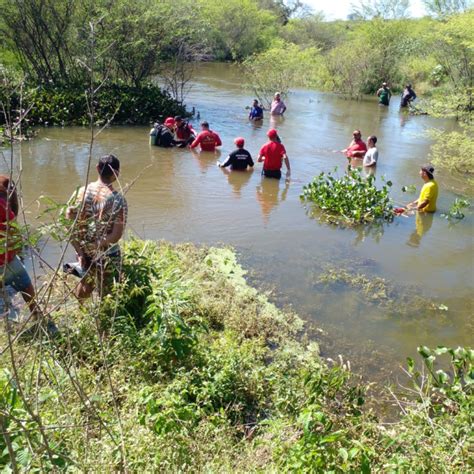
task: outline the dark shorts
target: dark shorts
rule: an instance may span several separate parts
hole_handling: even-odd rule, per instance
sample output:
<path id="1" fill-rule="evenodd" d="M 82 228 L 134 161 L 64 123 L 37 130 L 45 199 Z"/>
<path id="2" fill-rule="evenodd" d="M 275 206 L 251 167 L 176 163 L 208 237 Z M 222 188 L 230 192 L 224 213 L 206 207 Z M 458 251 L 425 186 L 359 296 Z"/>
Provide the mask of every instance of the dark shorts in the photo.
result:
<path id="1" fill-rule="evenodd" d="M 263 169 L 262 174 L 266 177 L 270 178 L 281 179 L 281 170 L 267 170 Z"/>
<path id="2" fill-rule="evenodd" d="M 111 254 L 107 254 L 92 262 L 85 278 L 88 283 L 100 288 L 106 288 L 108 289 L 112 287 L 114 283 L 120 281 L 120 276 L 122 263 L 121 252 L 117 251 Z"/>

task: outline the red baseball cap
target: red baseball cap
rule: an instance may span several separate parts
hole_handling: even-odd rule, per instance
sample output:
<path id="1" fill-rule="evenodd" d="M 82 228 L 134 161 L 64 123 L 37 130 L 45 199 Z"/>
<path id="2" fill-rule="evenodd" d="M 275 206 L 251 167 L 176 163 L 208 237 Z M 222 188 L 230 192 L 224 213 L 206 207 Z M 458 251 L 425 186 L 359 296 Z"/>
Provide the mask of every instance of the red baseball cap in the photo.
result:
<path id="1" fill-rule="evenodd" d="M 272 129 L 268 130 L 267 134 L 268 138 L 276 138 L 278 135 L 278 133 L 276 129 Z"/>
<path id="2" fill-rule="evenodd" d="M 245 141 L 243 137 L 238 137 L 234 139 L 234 142 L 236 146 L 240 147 L 244 146 Z"/>
<path id="3" fill-rule="evenodd" d="M 164 125 L 167 126 L 171 126 L 175 125 L 175 121 L 173 117 L 169 117 L 164 121 Z"/>

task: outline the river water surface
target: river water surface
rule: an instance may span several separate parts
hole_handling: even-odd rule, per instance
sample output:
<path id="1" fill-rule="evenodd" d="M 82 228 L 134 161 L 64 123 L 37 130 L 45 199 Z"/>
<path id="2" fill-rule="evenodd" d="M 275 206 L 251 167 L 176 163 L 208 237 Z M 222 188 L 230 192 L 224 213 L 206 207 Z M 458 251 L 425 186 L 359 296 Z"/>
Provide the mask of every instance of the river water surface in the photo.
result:
<path id="1" fill-rule="evenodd" d="M 437 214 L 417 228 L 415 218 L 401 218 L 377 228 L 341 229 L 314 219 L 299 198 L 303 186 L 317 174 L 338 166 L 342 174 L 345 164 L 344 155 L 333 152 L 348 146 L 353 128 L 360 128 L 365 139 L 370 133 L 378 136 L 379 160 L 377 182 L 383 176 L 393 181 L 392 196 L 396 202 L 406 202 L 417 198 L 401 192 L 402 185 L 416 184 L 418 194 L 422 183 L 418 174 L 420 165 L 427 161 L 430 141 L 423 133 L 430 127 L 454 128 L 454 122 L 437 120 L 424 116 L 411 116 L 399 113 L 397 97 L 389 108 L 379 107 L 375 100 L 349 101 L 327 94 L 304 90 L 293 91 L 286 101 L 288 108 L 285 118 L 271 124 L 267 115 L 261 127 L 249 124 L 245 107 L 251 103 L 252 96 L 242 88 L 243 80 L 237 68 L 228 65 L 208 64 L 200 68 L 187 100 L 223 139 L 221 160 L 233 149 L 233 138 L 240 135 L 246 139 L 246 147 L 255 158 L 270 125 L 278 128 L 292 165 L 291 182 L 261 179 L 260 164 L 250 173 L 228 173 L 215 166 L 217 156 L 193 154 L 186 150 L 166 150 L 148 146 L 148 127 L 112 127 L 101 134 L 95 146 L 94 156 L 112 152 L 120 158 L 122 165 L 121 182 L 128 183 L 138 177 L 128 192 L 130 234 L 145 238 L 204 244 L 230 244 L 238 250 L 240 258 L 258 286 L 274 289 L 273 296 L 278 303 L 292 306 L 300 315 L 325 331 L 321 351 L 331 357 L 341 354 L 351 359 L 356 367 L 375 376 L 380 366 L 391 371 L 416 352 L 417 345 L 468 345 L 473 343 L 473 220 L 471 215 L 452 226 L 441 216 L 456 196 L 451 190 L 456 184 L 449 176 L 439 173 L 440 193 Z M 38 138 L 21 146 L 23 165 L 23 190 L 32 221 L 37 212 L 35 201 L 42 194 L 64 203 L 85 177 L 90 133 L 86 128 L 41 128 Z M 325 286 L 316 281 L 329 265 L 366 275 L 369 279 L 383 277 L 403 306 L 400 311 L 372 302 L 360 289 L 341 284 Z M 405 293 L 422 296 L 433 302 L 434 307 L 445 305 L 447 311 L 412 306 Z M 59 253 L 54 243 L 47 243 L 45 256 L 54 266 Z"/>

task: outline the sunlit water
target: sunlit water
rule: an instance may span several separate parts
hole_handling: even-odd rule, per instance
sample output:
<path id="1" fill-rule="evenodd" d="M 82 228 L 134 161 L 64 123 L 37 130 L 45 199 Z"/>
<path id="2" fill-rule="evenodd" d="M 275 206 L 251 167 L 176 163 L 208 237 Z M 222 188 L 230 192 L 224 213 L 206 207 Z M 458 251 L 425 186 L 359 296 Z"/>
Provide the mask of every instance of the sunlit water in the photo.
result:
<path id="1" fill-rule="evenodd" d="M 391 371 L 415 352 L 417 345 L 472 345 L 473 275 L 473 222 L 472 215 L 452 226 L 441 215 L 456 197 L 451 191 L 453 183 L 450 177 L 439 172 L 440 194 L 437 212 L 422 232 L 416 233 L 415 218 L 399 218 L 378 230 L 337 228 L 312 218 L 299 198 L 302 188 L 316 174 L 338 167 L 343 172 L 345 160 L 342 154 L 333 152 L 348 146 L 353 128 L 361 128 L 364 139 L 371 133 L 378 137 L 379 159 L 377 182 L 383 176 L 393 181 L 392 196 L 398 204 L 417 198 L 401 192 L 402 185 L 416 184 L 418 193 L 422 183 L 418 175 L 420 165 L 427 161 L 430 141 L 423 133 L 430 127 L 453 128 L 455 123 L 399 113 L 397 97 L 389 108 L 379 107 L 375 100 L 349 101 L 331 95 L 305 90 L 294 91 L 286 100 L 288 108 L 285 118 L 271 124 L 267 115 L 261 126 L 249 124 L 245 108 L 253 97 L 243 89 L 239 70 L 227 65 L 205 65 L 200 69 L 187 100 L 189 108 L 194 106 L 223 140 L 221 160 L 233 149 L 233 137 L 244 136 L 247 148 L 255 158 L 270 125 L 277 127 L 291 159 L 292 176 L 290 184 L 261 178 L 259 165 L 250 173 L 228 173 L 215 166 L 217 156 L 210 154 L 193 154 L 186 150 L 165 150 L 148 146 L 148 127 L 114 127 L 104 131 L 95 143 L 94 156 L 112 152 L 120 158 L 122 165 L 122 184 L 134 182 L 128 193 L 130 234 L 150 239 L 166 239 L 175 242 L 189 241 L 201 244 L 229 244 L 235 247 L 258 286 L 274 288 L 273 296 L 278 303 L 292 306 L 301 316 L 328 332 L 322 343 L 322 353 L 332 357 L 338 354 L 351 358 L 356 367 L 375 376 L 380 366 Z M 43 194 L 63 203 L 85 178 L 90 133 L 86 128 L 42 129 L 37 139 L 22 145 L 23 190 L 31 224 L 38 213 L 37 198 Z M 327 265 L 352 268 L 371 277 L 382 276 L 399 289 L 410 288 L 439 305 L 447 305 L 448 311 L 428 310 L 402 317 L 370 303 L 360 291 L 343 285 L 328 287 L 317 284 L 317 278 Z M 51 265 L 56 265 L 59 252 L 55 244 L 47 243 L 44 255 Z"/>

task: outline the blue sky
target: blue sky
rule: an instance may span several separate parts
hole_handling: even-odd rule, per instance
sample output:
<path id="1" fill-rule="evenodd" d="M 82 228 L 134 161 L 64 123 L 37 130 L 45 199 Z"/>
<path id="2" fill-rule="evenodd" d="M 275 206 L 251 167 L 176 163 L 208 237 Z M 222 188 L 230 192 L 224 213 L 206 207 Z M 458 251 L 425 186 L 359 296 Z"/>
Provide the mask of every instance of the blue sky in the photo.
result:
<path id="1" fill-rule="evenodd" d="M 303 1 L 317 11 L 323 11 L 328 20 L 341 19 L 346 19 L 348 14 L 351 10 L 351 3 L 357 4 L 360 3 L 356 0 L 305 0 Z M 421 16 L 425 13 L 423 5 L 421 0 L 411 0 L 411 16 Z"/>

